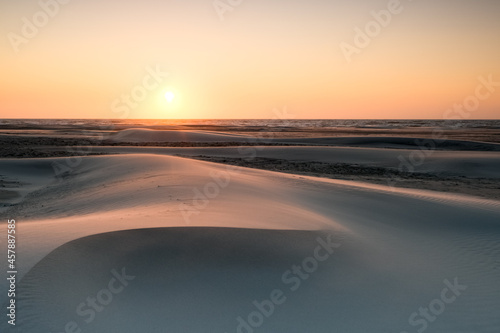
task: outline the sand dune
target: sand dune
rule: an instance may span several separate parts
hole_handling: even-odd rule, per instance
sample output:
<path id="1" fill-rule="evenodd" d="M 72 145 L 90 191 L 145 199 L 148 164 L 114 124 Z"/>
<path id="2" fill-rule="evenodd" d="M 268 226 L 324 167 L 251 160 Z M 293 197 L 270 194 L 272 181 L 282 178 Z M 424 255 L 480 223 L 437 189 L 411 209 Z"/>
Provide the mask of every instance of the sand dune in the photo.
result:
<path id="1" fill-rule="evenodd" d="M 312 331 L 319 333 L 337 331 L 362 332 L 388 332 L 422 328 L 423 324 L 409 326 L 407 318 L 421 307 L 428 307 L 447 288 L 445 296 L 454 299 L 445 309 L 437 322 L 426 322 L 433 330 L 441 332 L 458 332 L 466 326 L 479 333 L 478 325 L 487 322 L 490 328 L 498 327 L 499 322 L 485 306 L 498 307 L 498 297 L 490 292 L 498 273 L 485 270 L 485 265 L 495 267 L 494 262 L 486 262 L 482 265 L 470 262 L 484 255 L 482 250 L 473 246 L 468 251 L 460 248 L 461 232 L 447 241 L 417 232 L 396 234 L 406 239 L 386 238 L 374 243 L 365 237 L 368 229 L 352 234 L 320 232 L 214 228 L 165 228 L 122 231 L 87 237 L 70 242 L 53 251 L 32 269 L 22 282 L 21 304 L 26 304 L 19 328 L 22 332 L 58 331 L 72 321 L 86 332 L 248 332 L 249 323 L 261 323 L 256 331 L 269 332 Z M 491 245 L 494 239 L 483 235 L 480 239 L 483 245 Z M 473 255 L 465 260 L 454 257 L 456 253 Z M 94 310 L 88 297 L 93 298 L 101 311 Z M 294 264 L 302 267 L 300 275 L 292 272 Z M 458 285 L 458 289 L 450 290 L 449 285 Z M 255 315 L 255 310 L 269 315 Z M 374 236 L 380 236 L 383 232 L 375 232 Z"/>
<path id="2" fill-rule="evenodd" d="M 250 314 L 258 309 L 254 302 L 265 305 L 270 313 L 269 301 L 276 290 L 281 292 L 271 315 L 263 316 L 259 331 L 266 332 L 313 331 L 318 333 L 336 331 L 363 332 L 381 332 L 421 329 L 424 324 L 410 325 L 407 319 L 421 307 L 427 307 L 436 299 L 441 299 L 441 292 L 451 285 L 463 286 L 454 292 L 448 289 L 446 297 L 455 298 L 436 322 L 426 322 L 439 332 L 458 332 L 466 326 L 477 332 L 483 332 L 478 328 L 487 322 L 488 328 L 499 328 L 500 323 L 493 310 L 499 306 L 498 294 L 493 291 L 498 279 L 498 263 L 490 255 L 500 250 L 495 240 L 499 232 L 498 225 L 460 226 L 456 228 L 428 225 L 405 228 L 373 222 L 373 226 L 366 225 L 355 232 L 323 232 L 212 228 L 171 228 L 132 230 L 90 236 L 67 243 L 49 254 L 28 273 L 21 283 L 22 292 L 19 297 L 22 311 L 19 332 L 56 331 L 73 321 L 87 332 L 135 332 L 139 330 L 150 332 L 246 332 L 239 317 L 248 323 Z M 118 276 L 128 276 L 122 289 L 118 281 L 112 286 L 121 290 L 115 293 L 106 292 L 112 279 Z M 87 297 L 106 300 L 98 305 L 102 310 L 93 312 Z M 292 274 L 293 264 L 302 267 L 301 273 Z M 315 250 L 322 261 L 314 258 Z M 446 232 L 453 233 L 444 238 Z"/>
<path id="3" fill-rule="evenodd" d="M 303 139 L 299 138 L 291 139 L 277 140 L 281 142 L 291 143 L 328 145 L 339 146 L 361 147 L 382 148 L 413 149 L 418 149 L 423 146 L 429 148 L 429 144 L 434 149 L 452 150 L 481 151 L 500 151 L 500 144 L 460 140 L 452 140 L 448 139 L 444 140 L 409 137 L 402 137 L 364 136 L 362 137 L 334 137 L 312 138 Z"/>
<path id="4" fill-rule="evenodd" d="M 28 166 L 33 160 L 36 165 L 28 176 L 24 179 L 24 169 L 20 168 L 17 178 L 36 184 L 43 182 L 50 184 L 33 192 L 22 202 L 11 208 L 7 213 L 14 214 L 26 220 L 38 220 L 42 218 L 55 218 L 67 216 L 115 211 L 137 207 L 154 207 L 158 205 L 193 204 L 189 201 L 198 193 L 192 190 L 197 188 L 205 194 L 205 185 L 212 183 L 219 184 L 217 189 L 209 186 L 209 191 L 215 192 L 213 204 L 225 204 L 224 200 L 231 202 L 236 211 L 245 207 L 244 200 L 237 200 L 236 196 L 252 198 L 252 202 L 262 210 L 267 210 L 266 204 L 259 205 L 258 201 L 275 203 L 269 210 L 276 210 L 280 203 L 291 204 L 290 207 L 303 207 L 303 197 L 295 195 L 295 192 L 302 193 L 297 186 L 304 184 L 313 184 L 315 188 L 325 186 L 348 187 L 362 189 L 367 193 L 374 191 L 385 191 L 388 195 L 398 196 L 416 193 L 436 197 L 441 195 L 437 192 L 413 191 L 359 183 L 290 175 L 267 171 L 240 168 L 169 156 L 138 154 L 126 154 L 126 155 L 83 157 L 77 167 L 73 168 L 63 182 L 58 182 L 52 168 L 54 162 L 63 163 L 67 160 L 63 158 L 28 160 L 3 160 L 4 165 Z M 489 201 L 471 198 L 449 195 L 450 200 L 464 200 L 476 203 Z M 291 208 L 285 208 L 291 210 L 293 216 L 297 212 Z M 336 197 L 337 192 L 329 194 Z M 28 184 L 27 189 L 33 188 Z"/>
<path id="5" fill-rule="evenodd" d="M 126 129 L 113 134 L 109 139 L 112 141 L 133 142 L 229 142 L 234 141 L 238 142 L 248 140 L 251 138 L 234 134 L 231 135 L 220 132 L 200 131 L 174 130 L 163 130 L 141 129 Z"/>
<path id="6" fill-rule="evenodd" d="M 169 156 L 138 154 L 128 155 L 85 157 L 60 184 L 49 171 L 53 162 L 65 159 L 2 160 L 2 166 L 15 165 L 10 175 L 23 183 L 49 184 L 35 188 L 5 214 L 18 217 L 23 246 L 19 248 L 21 285 L 18 332 L 61 332 L 67 323 L 73 321 L 89 332 L 237 332 L 239 316 L 246 319 L 256 308 L 252 302 L 269 299 L 273 290 L 280 289 L 287 300 L 277 305 L 272 315 L 266 316 L 256 332 L 368 332 L 410 332 L 423 327 L 423 320 L 412 326 L 408 321 L 412 314 L 441 296 L 441 291 L 455 279 L 468 287 L 439 316 L 438 320 L 425 324 L 440 332 L 488 332 L 500 329 L 500 321 L 494 310 L 500 307 L 499 271 L 500 202 L 419 190 L 391 189 L 385 186 L 283 174 L 269 171 L 239 168 Z M 290 289 L 295 283 L 282 277 L 291 267 L 314 255 L 318 239 L 329 234 L 340 247 L 305 277 L 295 291 Z M 87 324 L 91 316 L 88 307 L 81 308 L 88 315 L 79 315 L 75 309 L 89 297 L 96 296 L 122 267 L 135 278 L 118 294 L 101 293 L 101 299 L 112 294 L 113 300 Z"/>
<path id="7" fill-rule="evenodd" d="M 208 156 L 238 158 L 251 158 L 255 157 L 281 159 L 291 161 L 337 163 L 357 164 L 363 166 L 369 166 L 382 167 L 440 175 L 449 175 L 476 178 L 482 177 L 491 178 L 500 178 L 500 152 L 474 152 L 452 151 L 424 151 L 409 149 L 355 148 L 339 147 L 280 147 L 258 146 L 256 147 L 202 147 L 198 148 L 162 147 L 93 147 L 91 152 L 102 153 L 131 154 L 142 153 L 191 156 Z"/>
<path id="8" fill-rule="evenodd" d="M 280 138 L 278 134 L 273 134 L 256 132 L 255 135 L 241 135 L 232 133 L 208 131 L 166 130 L 158 130 L 138 128 L 132 128 L 119 131 L 111 135 L 110 140 L 118 142 L 221 142 L 280 143 L 298 145 L 323 145 L 356 147 L 377 148 L 418 149 L 423 147 L 446 150 L 475 151 L 500 151 L 500 144 L 448 139 L 445 140 L 420 138 L 410 137 L 385 137 L 381 136 L 343 137 L 287 138 Z"/>
<path id="9" fill-rule="evenodd" d="M 9 160 L 2 160 L 0 163 L 0 212 L 3 212 L 11 206 L 22 202 L 28 194 L 44 187 L 50 183 L 54 174 L 52 166 L 44 160 L 18 160 L 13 159 Z"/>

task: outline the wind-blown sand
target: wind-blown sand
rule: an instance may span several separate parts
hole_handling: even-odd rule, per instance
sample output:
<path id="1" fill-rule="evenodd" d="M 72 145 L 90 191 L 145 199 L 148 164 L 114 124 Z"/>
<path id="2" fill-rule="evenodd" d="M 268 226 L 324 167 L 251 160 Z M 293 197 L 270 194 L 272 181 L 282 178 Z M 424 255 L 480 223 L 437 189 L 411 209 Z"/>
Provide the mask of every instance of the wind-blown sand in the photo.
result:
<path id="1" fill-rule="evenodd" d="M 444 136 L 437 136 L 436 139 L 409 137 L 386 137 L 382 136 L 372 137 L 362 136 L 364 137 L 333 137 L 303 138 L 284 138 L 275 133 L 271 134 L 265 132 L 257 133 L 254 135 L 244 135 L 240 134 L 209 131 L 169 130 L 159 130 L 131 128 L 113 133 L 107 140 L 114 142 L 146 143 L 159 142 L 243 142 L 295 144 L 298 145 L 319 145 L 382 148 L 410 149 L 431 144 L 433 149 L 459 150 L 476 151 L 480 150 L 491 151 L 500 151 L 500 144 L 472 141 L 444 139 Z"/>
<path id="2" fill-rule="evenodd" d="M 3 215 L 18 220 L 20 285 L 17 332 L 62 332 L 66 324 L 74 321 L 85 332 L 237 332 L 239 316 L 246 319 L 256 308 L 252 302 L 270 299 L 272 290 L 281 289 L 285 298 L 254 332 L 413 332 L 427 324 L 430 332 L 494 332 L 499 330 L 500 282 L 500 201 L 411 189 L 392 189 L 386 186 L 286 174 L 268 171 L 235 167 L 176 157 L 147 154 L 83 157 L 59 183 L 51 171 L 53 162 L 66 163 L 64 158 L 0 160 L 2 175 L 20 185 L 8 190 L 18 192 L 22 199 L 3 209 Z M 123 267 L 133 278 L 89 323 L 76 311 L 79 305 L 108 287 L 114 271 L 121 272 Z M 339 245 L 325 260 L 317 263 L 306 278 L 299 278 L 300 286 L 295 290 L 283 275 L 295 265 L 311 265 L 319 238 L 328 239 Z M 409 318 L 421 308 L 442 303 L 444 308 L 431 322 L 418 315 L 410 326 Z M 449 303 L 435 302 L 454 279 L 467 289 L 444 292 Z M 8 329 L 2 320 L 0 328 Z"/>
<path id="3" fill-rule="evenodd" d="M 0 159 L 0 212 L 7 218 L 16 218 L 18 278 L 17 323 L 15 329 L 2 320 L 1 331 L 24 332 L 164 332 L 316 332 L 499 332 L 500 282 L 500 203 L 499 199 L 500 161 L 499 144 L 448 140 L 431 147 L 418 145 L 418 138 L 376 137 L 271 138 L 200 130 L 160 130 L 129 128 L 112 133 L 100 141 L 89 141 L 85 147 L 68 132 L 64 139 L 48 136 L 37 142 L 35 137 L 4 136 L 2 140 L 17 143 L 1 156 L 10 156 L 22 147 L 21 156 L 69 156 L 65 157 Z M 184 158 L 175 155 L 267 169 L 279 164 L 277 171 L 304 172 L 300 175 L 246 168 Z M 457 194 L 440 192 L 443 179 L 455 185 Z M 411 189 L 396 187 L 408 180 L 412 178 Z M 2 294 L 6 296 L 7 280 L 0 282 Z M 76 156 L 82 151 L 106 156 Z M 353 181 L 347 179 L 353 174 L 365 175 Z M 310 177 L 316 173 L 337 179 Z M 186 144 L 194 147 L 160 147 Z M 0 237 L 6 237 L 6 228 L 1 228 Z M 321 174 L 322 168 L 334 172 Z"/>
<path id="4" fill-rule="evenodd" d="M 126 129 L 113 134 L 108 138 L 110 141 L 123 142 L 213 142 L 242 141 L 248 140 L 251 138 L 240 135 L 234 134 L 227 134 L 218 132 L 202 131 L 169 130 L 134 129 Z"/>
<path id="5" fill-rule="evenodd" d="M 470 195 L 493 199 L 500 199 L 500 152 L 490 151 L 459 151 L 404 149 L 298 146 L 283 146 L 279 147 L 267 146 L 213 147 L 134 147 L 101 146 L 97 147 L 74 147 L 75 150 L 87 151 L 93 154 L 129 154 L 146 153 L 189 157 L 214 162 L 312 176 L 359 181 L 401 188 L 414 188 Z"/>
<path id="6" fill-rule="evenodd" d="M 343 163 L 396 169 L 400 168 L 405 171 L 429 173 L 479 178 L 479 177 L 500 178 L 500 152 L 432 151 L 425 153 L 409 149 L 356 148 L 336 147 L 282 147 L 253 146 L 249 147 L 223 147 L 213 148 L 209 147 L 191 148 L 127 147 L 94 147 L 91 152 L 114 154 L 132 154 L 142 152 L 158 154 L 192 156 L 205 156 L 252 159 L 257 158 L 271 158 L 292 161 L 338 163 Z M 410 158 L 418 163 L 412 163 Z M 412 157 L 416 154 L 416 158 Z"/>

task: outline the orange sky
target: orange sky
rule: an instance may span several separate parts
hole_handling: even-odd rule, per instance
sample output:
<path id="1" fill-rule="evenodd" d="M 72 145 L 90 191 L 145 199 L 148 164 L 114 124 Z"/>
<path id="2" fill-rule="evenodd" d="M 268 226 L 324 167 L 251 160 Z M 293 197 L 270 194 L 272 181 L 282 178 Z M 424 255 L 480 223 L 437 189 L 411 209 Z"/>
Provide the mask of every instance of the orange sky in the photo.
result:
<path id="1" fill-rule="evenodd" d="M 139 2 L 101 1 L 93 0 L 61 4 L 53 0 L 42 0 L 54 17 L 42 13 L 39 1 L 16 2 L 0 0 L 1 33 L 6 37 L 0 40 L 0 118 L 274 118 L 273 108 L 286 108 L 296 118 L 443 118 L 449 108 L 474 96 L 480 84 L 478 77 L 492 77 L 499 85 L 467 113 L 470 119 L 499 119 L 500 111 L 500 2 L 491 0 L 400 1 L 398 13 L 390 13 L 388 1 L 359 1 L 354 4 L 347 1 L 281 1 L 248 0 L 221 14 L 216 11 L 212 1 L 150 0 Z M 355 27 L 363 28 L 380 26 L 365 48 L 355 43 Z M 26 39 L 23 16 L 30 22 L 38 18 L 41 28 Z M 392 17 L 385 27 L 375 21 L 372 11 L 382 11 Z M 167 73 L 157 84 L 147 75 L 156 68 Z M 356 46 L 359 51 L 347 59 L 340 45 Z M 176 98 L 169 104 L 163 96 L 166 91 L 174 91 Z M 145 79 L 150 88 L 144 87 Z"/>

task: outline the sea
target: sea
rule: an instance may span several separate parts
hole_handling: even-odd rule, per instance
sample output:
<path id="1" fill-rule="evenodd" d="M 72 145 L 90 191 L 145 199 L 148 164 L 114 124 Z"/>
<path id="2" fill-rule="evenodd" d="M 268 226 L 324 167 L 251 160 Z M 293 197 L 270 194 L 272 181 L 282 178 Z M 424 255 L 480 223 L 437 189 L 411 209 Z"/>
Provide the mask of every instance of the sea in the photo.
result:
<path id="1" fill-rule="evenodd" d="M 0 119 L 0 128 L 15 128 L 24 129 L 53 127 L 51 128 L 86 127 L 142 128 L 180 126 L 200 127 L 204 126 L 260 128 L 265 127 L 315 129 L 356 128 L 379 129 L 424 128 L 443 128 L 462 129 L 473 128 L 500 129 L 500 120 L 421 120 L 361 119 Z"/>

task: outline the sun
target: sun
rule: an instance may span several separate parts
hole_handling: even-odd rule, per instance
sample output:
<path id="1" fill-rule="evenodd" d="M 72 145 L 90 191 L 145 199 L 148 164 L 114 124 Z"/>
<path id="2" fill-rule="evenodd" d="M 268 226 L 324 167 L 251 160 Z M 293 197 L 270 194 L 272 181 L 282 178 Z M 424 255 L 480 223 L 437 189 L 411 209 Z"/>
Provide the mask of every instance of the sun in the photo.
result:
<path id="1" fill-rule="evenodd" d="M 175 94 L 171 91 L 167 91 L 164 96 L 165 96 L 166 99 L 168 103 L 170 103 L 174 100 L 175 96 Z"/>

